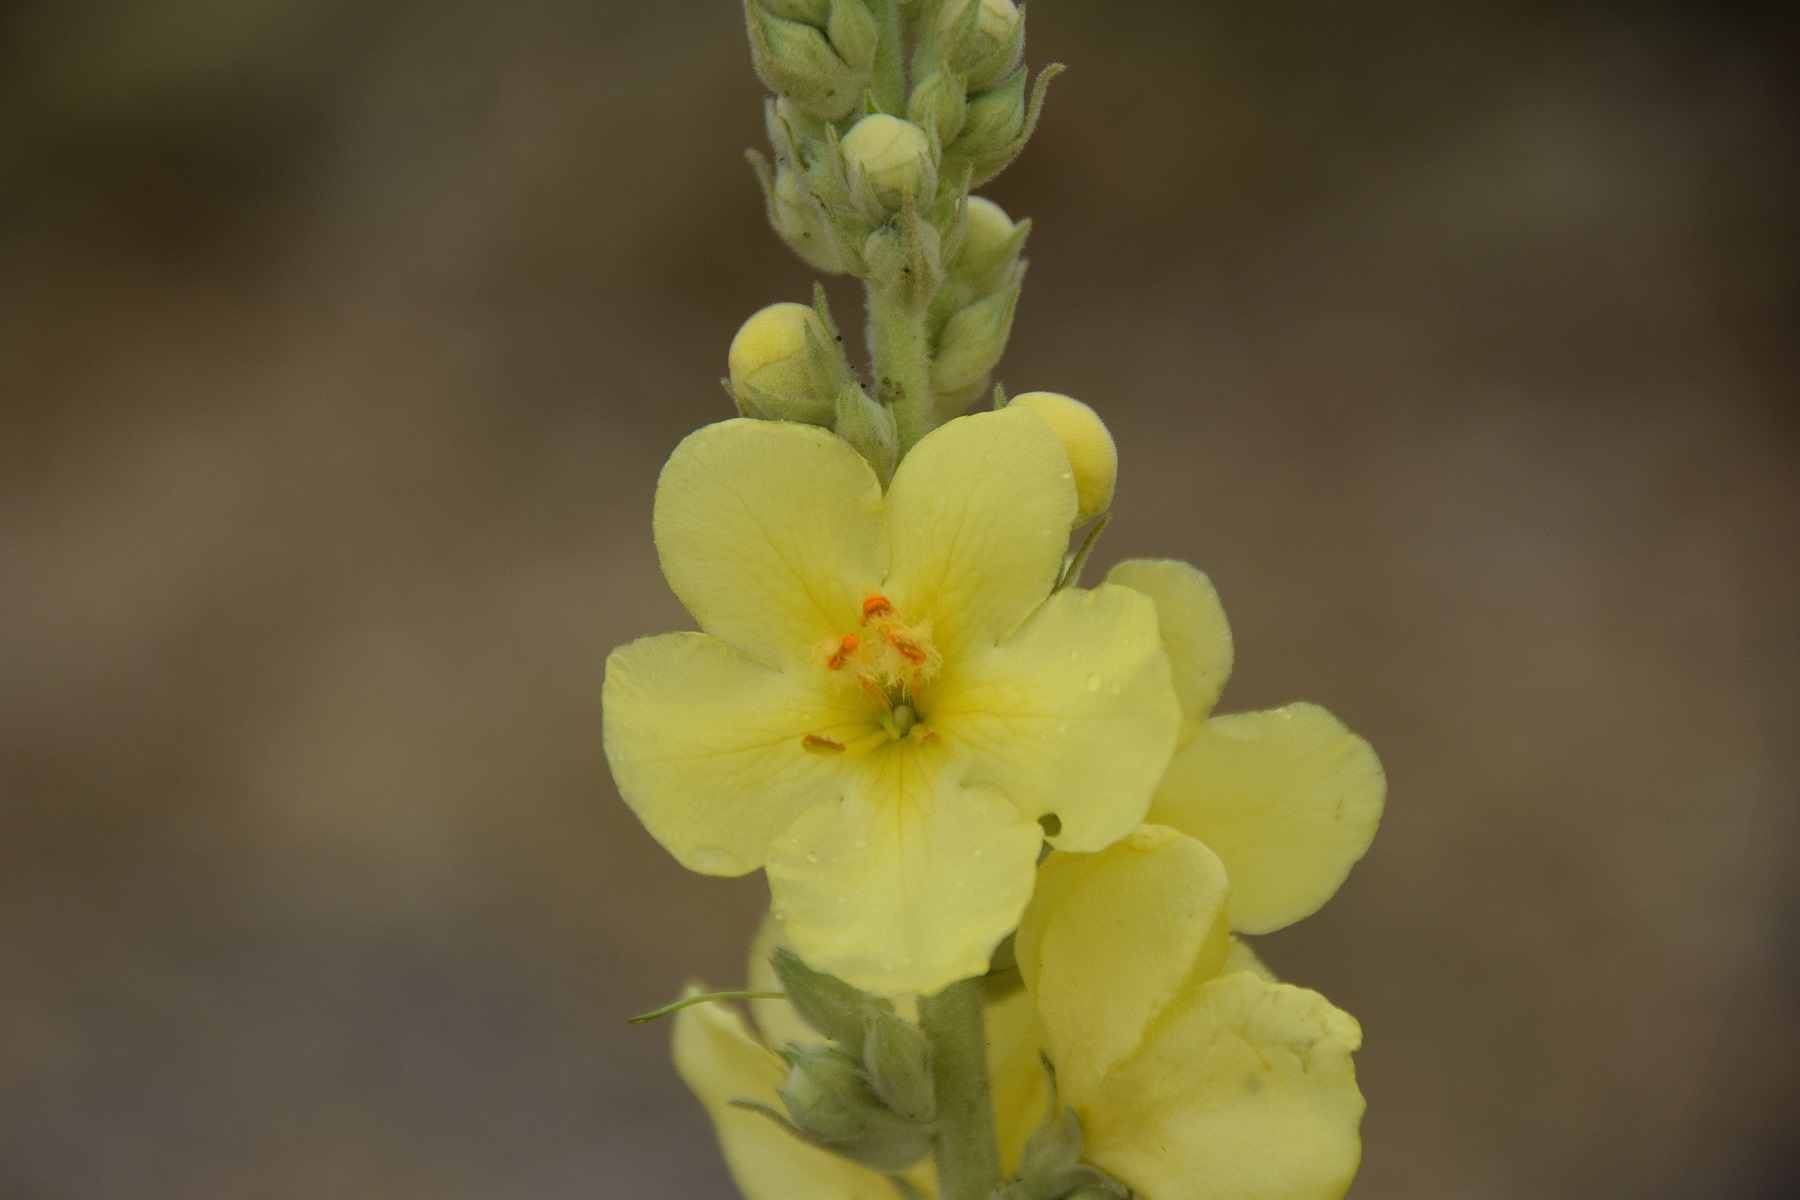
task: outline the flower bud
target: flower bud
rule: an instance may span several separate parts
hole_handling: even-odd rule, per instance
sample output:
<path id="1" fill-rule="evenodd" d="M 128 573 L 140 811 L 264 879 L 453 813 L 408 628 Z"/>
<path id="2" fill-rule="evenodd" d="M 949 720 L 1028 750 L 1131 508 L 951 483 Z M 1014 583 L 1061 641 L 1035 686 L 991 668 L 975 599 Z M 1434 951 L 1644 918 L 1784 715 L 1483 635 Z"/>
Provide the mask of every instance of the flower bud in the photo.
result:
<path id="1" fill-rule="evenodd" d="M 986 295 L 1001 286 L 1017 261 L 1030 227 L 1028 220 L 1015 225 L 1000 206 L 983 197 L 971 196 L 968 200 L 963 235 L 955 260 L 950 269 L 952 275 L 967 285 L 972 296 Z"/>
<path id="2" fill-rule="evenodd" d="M 940 68 L 927 76 L 915 87 L 908 101 L 907 116 L 912 123 L 935 130 L 940 142 L 949 143 L 960 131 L 967 116 L 967 92 L 963 81 L 947 68 Z"/>
<path id="3" fill-rule="evenodd" d="M 965 122 L 956 139 L 946 146 L 946 157 L 960 166 L 964 164 L 973 172 L 973 185 L 978 186 L 995 176 L 1019 151 L 1027 117 L 1024 71 L 1019 71 L 998 86 L 970 97 Z"/>
<path id="4" fill-rule="evenodd" d="M 869 1017 L 888 1006 L 832 976 L 813 970 L 791 950 L 781 946 L 774 951 L 771 961 L 784 990 L 799 1016 L 808 1024 L 853 1054 L 861 1055 Z"/>
<path id="5" fill-rule="evenodd" d="M 825 224 L 827 218 L 811 196 L 802 173 L 786 165 L 776 167 L 770 206 L 770 214 L 775 228 L 790 248 L 804 261 L 818 270 L 830 274 L 842 274 L 846 268 Z"/>
<path id="6" fill-rule="evenodd" d="M 891 1111 L 872 1090 L 866 1075 L 857 1060 L 835 1047 L 791 1047 L 784 1054 L 791 1067 L 786 1087 L 777 1090 L 796 1128 L 810 1141 L 860 1163 L 889 1173 L 905 1170 L 920 1160 L 930 1149 L 933 1133 L 930 1125 L 913 1122 Z"/>
<path id="7" fill-rule="evenodd" d="M 756 72 L 766 86 L 810 115 L 834 121 L 850 113 L 871 81 L 871 71 L 848 63 L 833 46 L 825 31 L 814 25 L 781 17 L 758 5 L 761 0 L 747 0 L 746 14 Z"/>
<path id="8" fill-rule="evenodd" d="M 911 122 L 883 113 L 875 113 L 863 118 L 844 135 L 840 144 L 842 155 L 852 172 L 867 180 L 878 201 L 890 208 L 896 206 L 904 195 L 910 195 L 922 203 L 929 202 L 936 189 L 936 172 L 931 156 L 931 143 L 924 130 Z"/>
<path id="9" fill-rule="evenodd" d="M 864 1066 L 873 1090 L 890 1110 L 912 1121 L 923 1123 L 933 1121 L 936 1113 L 930 1046 L 920 1029 L 891 1012 L 877 1012 L 871 1016 L 864 1048 Z"/>
<path id="10" fill-rule="evenodd" d="M 931 370 L 931 386 L 939 394 L 960 392 L 980 382 L 997 364 L 1004 353 L 1019 292 L 1018 286 L 996 293 L 964 308 L 950 318 L 940 339 Z"/>
<path id="11" fill-rule="evenodd" d="M 934 28 L 932 49 L 956 71 L 965 77 L 971 90 L 980 91 L 1000 81 L 1017 68 L 1023 53 L 1024 26 L 1023 15 L 1012 0 L 948 0 L 940 10 Z"/>
<path id="12" fill-rule="evenodd" d="M 875 59 L 879 30 L 876 18 L 864 0 L 830 0 L 826 29 L 829 41 L 843 60 L 860 72 L 872 72 Z"/>
<path id="13" fill-rule="evenodd" d="M 1061 439 L 1071 464 L 1078 497 L 1077 526 L 1084 524 L 1110 507 L 1116 483 L 1118 466 L 1116 446 L 1108 430 L 1093 409 L 1079 401 L 1061 394 L 1040 391 L 1021 394 L 1010 402 L 1028 408 L 1044 418 Z"/>
<path id="14" fill-rule="evenodd" d="M 830 0 L 760 0 L 761 7 L 776 16 L 787 20 L 811 24 L 822 28 L 827 24 L 830 8 Z"/>
<path id="15" fill-rule="evenodd" d="M 802 304 L 784 302 L 767 306 L 748 319 L 733 338 L 728 355 L 730 387 L 744 414 L 764 419 L 788 420 L 830 426 L 836 416 L 835 390 L 829 371 L 821 371 L 817 353 L 809 354 L 809 341 L 837 344 L 814 310 Z"/>

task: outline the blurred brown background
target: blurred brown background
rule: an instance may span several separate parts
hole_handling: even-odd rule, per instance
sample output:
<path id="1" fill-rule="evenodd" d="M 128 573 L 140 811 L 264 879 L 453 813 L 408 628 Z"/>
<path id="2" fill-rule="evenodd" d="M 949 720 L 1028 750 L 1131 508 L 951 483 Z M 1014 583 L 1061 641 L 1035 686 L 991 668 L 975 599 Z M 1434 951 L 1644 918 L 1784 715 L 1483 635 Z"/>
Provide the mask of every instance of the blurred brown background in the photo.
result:
<path id="1" fill-rule="evenodd" d="M 760 95 L 727 0 L 15 0 L 0 13 L 0 1192 L 22 1199 L 727 1197 L 729 1188 L 701 1116 L 666 1064 L 666 1031 L 623 1024 L 694 974 L 732 984 L 763 885 L 686 876 L 643 834 L 612 792 L 598 743 L 601 664 L 612 644 L 685 623 L 657 575 L 648 526 L 654 472 L 683 433 L 728 411 L 715 381 L 736 323 L 761 303 L 805 296 L 810 278 L 765 228 L 742 148 L 760 143 Z M 1320 988 L 1365 1022 L 1366 1199 L 1790 1197 L 1800 1192 L 1795 682 L 1800 670 L 1800 433 L 1794 417 L 1796 155 L 1792 18 L 1734 3 L 1043 2 L 1032 5 L 1032 61 L 1070 61 L 1035 145 L 991 194 L 1039 223 L 1006 383 L 1081 395 L 1114 423 L 1126 470 L 1102 557 L 1180 555 L 1213 574 L 1237 629 L 1240 665 L 1225 708 L 1317 699 L 1372 738 L 1392 776 L 1383 835 L 1331 907 L 1262 947 L 1285 976 Z"/>

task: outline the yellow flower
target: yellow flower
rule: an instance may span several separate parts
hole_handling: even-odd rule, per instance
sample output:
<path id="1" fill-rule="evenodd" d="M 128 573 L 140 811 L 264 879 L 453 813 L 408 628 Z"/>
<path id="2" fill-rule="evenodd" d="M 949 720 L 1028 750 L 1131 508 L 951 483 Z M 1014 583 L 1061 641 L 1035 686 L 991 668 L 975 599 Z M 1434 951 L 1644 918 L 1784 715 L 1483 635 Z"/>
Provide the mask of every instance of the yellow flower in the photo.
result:
<path id="1" fill-rule="evenodd" d="M 927 993 L 984 970 L 994 945 L 1014 927 L 1031 891 L 1044 826 L 1061 849 L 1098 851 L 1139 823 L 1174 746 L 1180 715 L 1152 601 L 1127 586 L 1053 591 L 1077 504 L 1069 459 L 1052 427 L 1027 408 L 959 418 L 924 438 L 900 465 L 885 498 L 869 465 L 843 441 L 816 427 L 739 419 L 705 427 L 679 445 L 658 482 L 654 529 L 665 577 L 704 631 L 643 638 L 612 653 L 605 683 L 605 746 L 622 795 L 654 836 L 692 870 L 728 876 L 766 867 L 777 913 L 795 950 L 814 967 L 877 994 Z"/>
<path id="2" fill-rule="evenodd" d="M 1234 955 L 1228 933 L 1226 874 L 1218 858 L 1199 842 L 1167 827 L 1147 826 L 1100 854 L 1050 856 L 1016 942 L 1020 969 L 1035 1008 L 1061 1097 L 1082 1121 L 1085 1159 L 1151 1200 L 1335 1200 L 1347 1190 L 1361 1158 L 1358 1127 L 1364 1106 L 1350 1057 L 1362 1040 L 1356 1021 L 1313 991 L 1270 981 L 1247 955 Z M 997 1069 L 1017 1075 L 1023 1063 Z"/>
<path id="3" fill-rule="evenodd" d="M 1182 742 L 1156 794 L 1147 820 L 1174 827 L 1205 843 L 1222 860 L 1230 879 L 1232 928 L 1255 935 L 1279 929 L 1316 911 L 1334 894 L 1374 837 L 1385 801 L 1386 779 L 1373 749 L 1324 709 L 1305 702 L 1253 713 L 1210 716 L 1232 666 L 1232 638 L 1217 596 L 1205 575 L 1183 562 L 1131 559 L 1113 568 L 1107 581 L 1140 591 L 1154 601 L 1183 711 Z"/>

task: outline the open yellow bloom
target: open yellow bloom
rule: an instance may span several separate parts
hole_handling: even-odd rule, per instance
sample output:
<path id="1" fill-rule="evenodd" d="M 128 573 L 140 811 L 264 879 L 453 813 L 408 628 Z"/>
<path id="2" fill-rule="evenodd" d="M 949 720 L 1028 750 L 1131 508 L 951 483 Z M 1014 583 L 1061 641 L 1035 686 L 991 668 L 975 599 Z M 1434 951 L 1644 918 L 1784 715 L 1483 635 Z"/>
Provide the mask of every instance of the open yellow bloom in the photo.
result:
<path id="1" fill-rule="evenodd" d="M 1274 931 L 1315 912 L 1334 894 L 1374 837 L 1385 801 L 1386 779 L 1373 749 L 1323 708 L 1305 702 L 1253 713 L 1210 716 L 1233 664 L 1231 636 L 1217 596 L 1206 576 L 1188 564 L 1166 560 L 1127 560 L 1110 571 L 1107 581 L 1140 591 L 1155 602 L 1183 710 L 1182 743 L 1157 791 L 1147 820 L 1174 827 L 1205 843 L 1223 861 L 1231 882 L 1231 927 L 1250 935 Z"/>
<path id="2" fill-rule="evenodd" d="M 1151 600 L 1120 586 L 1053 591 L 1077 504 L 1070 463 L 1056 434 L 1035 412 L 1007 409 L 953 420 L 921 441 L 900 465 L 885 496 L 862 456 L 825 430 L 794 424 L 733 419 L 698 430 L 675 450 L 658 483 L 654 530 L 665 577 L 705 632 L 665 634 L 624 645 L 609 658 L 605 688 L 605 746 L 621 793 L 653 835 L 691 869 L 725 876 L 767 867 L 776 912 L 794 949 L 814 967 L 877 994 L 927 993 L 984 970 L 994 945 L 1014 927 L 1031 891 L 1044 816 L 1059 848 L 1097 851 L 1139 823 L 1174 746 L 1181 714 Z"/>
<path id="3" fill-rule="evenodd" d="M 1152 1200 L 1335 1200 L 1347 1190 L 1361 1158 L 1358 1127 L 1364 1106 L 1350 1057 L 1362 1039 L 1356 1022 L 1313 991 L 1271 981 L 1254 969 L 1236 969 L 1229 948 L 1225 867 L 1203 844 L 1167 827 L 1147 826 L 1099 855 L 1052 855 L 1017 938 L 1018 960 L 1063 1099 L 1082 1121 L 1085 1159 Z"/>

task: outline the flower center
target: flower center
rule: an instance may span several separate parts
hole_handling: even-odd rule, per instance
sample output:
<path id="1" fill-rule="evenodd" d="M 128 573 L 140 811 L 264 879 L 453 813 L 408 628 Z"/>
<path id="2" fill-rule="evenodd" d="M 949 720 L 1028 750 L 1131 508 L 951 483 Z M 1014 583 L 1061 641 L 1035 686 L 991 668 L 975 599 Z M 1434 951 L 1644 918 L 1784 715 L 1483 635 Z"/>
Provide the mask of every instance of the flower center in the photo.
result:
<path id="1" fill-rule="evenodd" d="M 874 594 L 863 601 L 857 633 L 838 636 L 821 648 L 821 663 L 832 675 L 861 690 L 873 703 L 873 717 L 882 732 L 867 740 L 876 744 L 908 737 L 916 730 L 921 741 L 935 740 L 936 734 L 926 727 L 919 703 L 924 688 L 941 665 L 941 656 L 933 644 L 929 619 L 915 624 L 905 619 L 885 596 Z M 809 734 L 803 744 L 817 753 L 835 753 L 845 748 L 840 742 Z"/>

